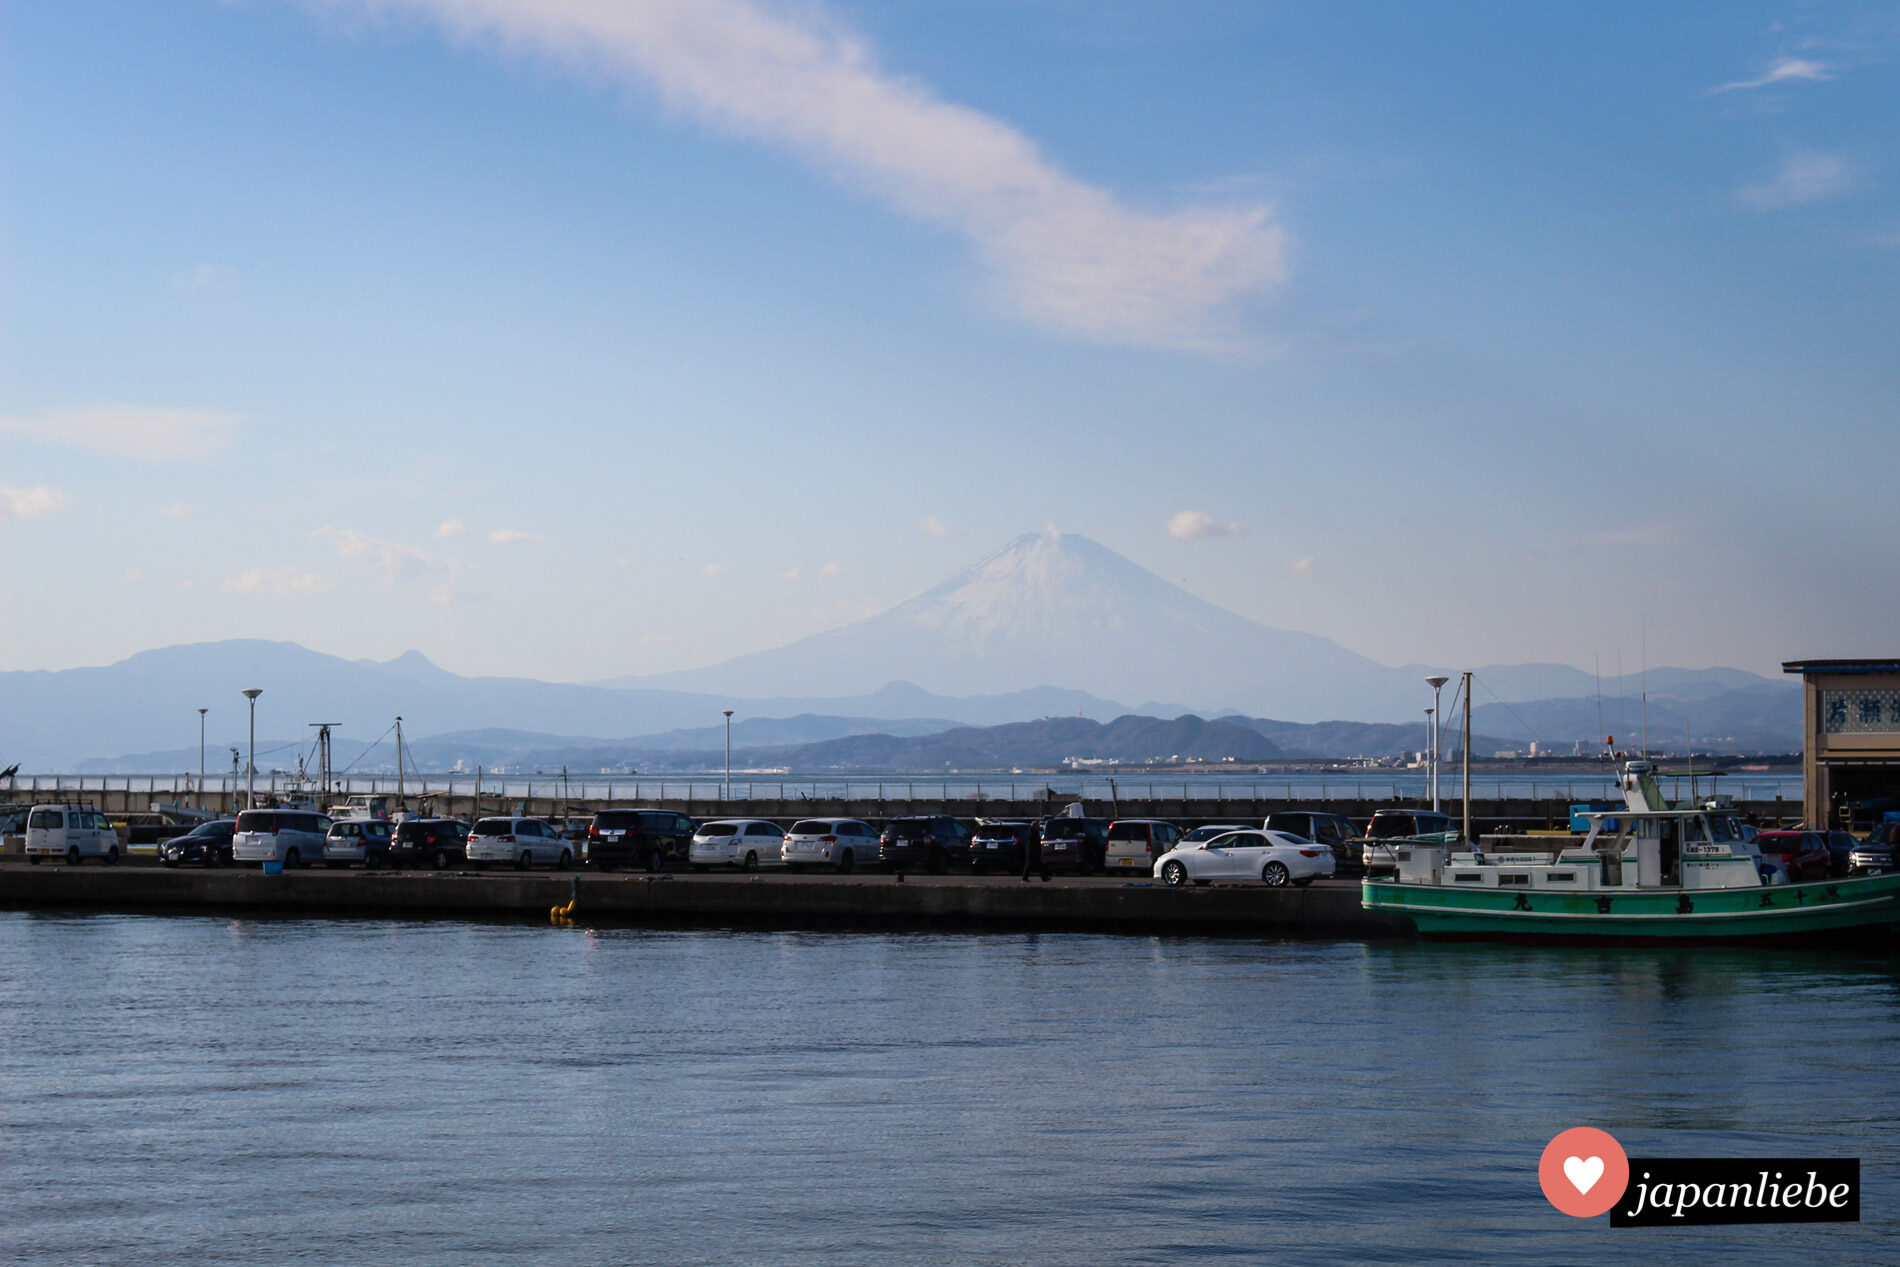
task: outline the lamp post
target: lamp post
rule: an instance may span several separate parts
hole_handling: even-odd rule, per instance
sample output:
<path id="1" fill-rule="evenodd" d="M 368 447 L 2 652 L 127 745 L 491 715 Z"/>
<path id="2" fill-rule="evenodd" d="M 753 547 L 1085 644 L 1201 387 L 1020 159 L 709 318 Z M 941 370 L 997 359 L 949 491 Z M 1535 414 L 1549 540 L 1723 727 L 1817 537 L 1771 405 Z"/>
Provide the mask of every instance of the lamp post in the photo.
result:
<path id="1" fill-rule="evenodd" d="M 1428 770 L 1432 810 L 1437 813 L 1440 809 L 1438 768 L 1440 759 L 1440 745 L 1438 739 L 1442 688 L 1449 680 L 1447 676 L 1434 674 L 1425 679 L 1434 691 L 1434 706 L 1428 713 L 1428 738 L 1431 748 Z"/>
<path id="2" fill-rule="evenodd" d="M 726 721 L 725 768 L 724 800 L 729 803 L 731 799 L 730 793 L 731 785 L 731 720 L 734 710 L 723 710 Z"/>
<path id="3" fill-rule="evenodd" d="M 1435 752 L 1433 750 L 1433 742 L 1435 734 L 1436 711 L 1435 707 L 1427 707 L 1424 711 L 1426 718 L 1426 735 L 1428 747 L 1425 755 L 1427 759 L 1426 768 L 1429 796 L 1433 778 Z M 1434 810 L 1437 804 L 1434 800 Z"/>
<path id="4" fill-rule="evenodd" d="M 261 693 L 261 688 L 250 688 L 241 691 L 249 702 L 249 752 L 245 809 L 255 809 L 254 791 L 255 783 L 255 700 Z"/>
<path id="5" fill-rule="evenodd" d="M 205 785 L 206 766 L 205 757 L 205 716 L 208 711 L 204 706 L 198 709 L 201 722 L 200 749 L 200 774 L 198 784 L 198 796 L 200 809 L 206 808 Z"/>

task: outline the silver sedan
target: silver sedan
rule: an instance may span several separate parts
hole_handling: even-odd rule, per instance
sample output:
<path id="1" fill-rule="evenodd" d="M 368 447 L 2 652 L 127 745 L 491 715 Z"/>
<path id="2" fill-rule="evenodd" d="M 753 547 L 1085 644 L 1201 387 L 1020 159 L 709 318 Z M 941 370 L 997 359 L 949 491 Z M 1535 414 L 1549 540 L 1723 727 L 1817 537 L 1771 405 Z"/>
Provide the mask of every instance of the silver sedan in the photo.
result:
<path id="1" fill-rule="evenodd" d="M 1302 886 L 1334 874 L 1335 860 L 1331 848 L 1288 833 L 1249 829 L 1229 832 L 1209 840 L 1183 843 L 1156 860 L 1153 875 L 1172 888 L 1191 882 L 1201 886 L 1215 880 L 1258 879 L 1271 887 Z"/>

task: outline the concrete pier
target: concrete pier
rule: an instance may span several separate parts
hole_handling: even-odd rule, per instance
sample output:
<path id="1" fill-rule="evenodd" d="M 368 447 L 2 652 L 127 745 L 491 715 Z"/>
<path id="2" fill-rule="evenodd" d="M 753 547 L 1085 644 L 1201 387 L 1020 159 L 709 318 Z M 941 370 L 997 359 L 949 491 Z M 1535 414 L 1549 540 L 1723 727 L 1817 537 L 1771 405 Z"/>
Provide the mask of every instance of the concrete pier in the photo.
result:
<path id="1" fill-rule="evenodd" d="M 1357 883 L 1323 880 L 1307 888 L 1271 889 L 1256 882 L 1170 889 L 1146 878 L 1098 877 L 1024 883 L 1014 877 L 740 874 L 599 875 L 591 873 L 298 871 L 275 876 L 248 869 L 167 869 L 150 865 L 27 865 L 13 860 L 0 867 L 0 908 L 384 918 L 488 918 L 548 920 L 550 908 L 574 902 L 573 920 L 580 924 L 733 927 L 1034 930 L 1241 936 L 1411 937 L 1415 931 L 1407 918 L 1363 911 Z"/>

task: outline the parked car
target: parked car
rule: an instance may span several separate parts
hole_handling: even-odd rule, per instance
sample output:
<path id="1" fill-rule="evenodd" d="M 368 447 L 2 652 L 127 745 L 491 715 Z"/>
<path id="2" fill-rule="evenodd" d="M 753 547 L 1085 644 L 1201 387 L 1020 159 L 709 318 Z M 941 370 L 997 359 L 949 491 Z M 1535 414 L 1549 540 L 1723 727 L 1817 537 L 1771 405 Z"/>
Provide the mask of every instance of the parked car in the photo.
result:
<path id="1" fill-rule="evenodd" d="M 1186 833 L 1177 844 L 1186 844 L 1201 843 L 1231 832 L 1251 829 L 1248 824 L 1232 823 L 1228 824 L 1209 824 L 1198 827 Z"/>
<path id="2" fill-rule="evenodd" d="M 1155 819 L 1119 819 L 1110 824 L 1107 831 L 1103 869 L 1110 871 L 1138 871 L 1142 874 L 1150 873 L 1155 862 L 1181 839 L 1182 831 L 1171 822 Z"/>
<path id="3" fill-rule="evenodd" d="M 1406 839 L 1432 838 L 1457 833 L 1460 825 L 1449 815 L 1434 811 L 1402 809 L 1382 809 L 1375 812 L 1367 827 L 1366 836 L 1362 843 L 1359 860 L 1368 876 L 1376 876 L 1396 873 L 1397 863 L 1392 848 L 1384 842 Z"/>
<path id="4" fill-rule="evenodd" d="M 687 862 L 696 825 L 691 818 L 668 810 L 635 808 L 602 810 L 594 816 L 582 854 L 592 868 L 610 872 L 620 866 L 636 866 L 652 872 L 660 871 L 669 861 Z"/>
<path id="5" fill-rule="evenodd" d="M 327 834 L 323 850 L 324 862 L 331 868 L 345 867 L 354 862 L 361 862 L 366 869 L 375 869 L 383 864 L 389 852 L 393 829 L 389 821 L 378 818 L 351 818 L 333 821 Z"/>
<path id="6" fill-rule="evenodd" d="M 1065 816 L 1044 819 L 1040 828 L 1041 865 L 1044 871 L 1073 870 L 1082 875 L 1097 874 L 1104 868 L 1107 846 L 1108 822 L 1097 819 Z"/>
<path id="7" fill-rule="evenodd" d="M 1778 862 L 1790 881 L 1795 883 L 1828 878 L 1830 859 L 1825 832 L 1799 830 L 1767 830 L 1759 833 L 1755 843 L 1765 861 Z"/>
<path id="8" fill-rule="evenodd" d="M 826 866 L 843 873 L 851 872 L 859 863 L 875 864 L 879 854 L 879 832 L 861 820 L 842 818 L 816 818 L 796 821 L 784 839 L 781 855 L 788 871 L 798 872 L 809 866 Z"/>
<path id="9" fill-rule="evenodd" d="M 68 865 L 77 865 L 84 857 L 99 857 L 108 865 L 116 865 L 121 857 L 119 836 L 105 815 L 87 805 L 35 806 L 28 815 L 23 850 L 30 864 L 37 865 L 43 857 L 63 857 Z"/>
<path id="10" fill-rule="evenodd" d="M 878 858 L 884 869 L 893 870 L 908 867 L 919 867 L 933 874 L 943 874 L 952 862 L 967 862 L 971 829 L 955 818 L 947 815 L 899 817 L 888 821 L 879 839 Z"/>
<path id="11" fill-rule="evenodd" d="M 1900 822 L 1888 822 L 1875 827 L 1849 856 L 1849 874 L 1856 875 L 1891 871 L 1895 869 L 1896 848 L 1900 846 Z"/>
<path id="12" fill-rule="evenodd" d="M 1258 879 L 1271 887 L 1294 885 L 1303 887 L 1318 878 L 1334 875 L 1336 863 L 1331 849 L 1317 842 L 1279 832 L 1247 829 L 1175 848 L 1156 863 L 1153 874 L 1172 888 L 1191 883 L 1203 885 L 1217 879 Z"/>
<path id="13" fill-rule="evenodd" d="M 468 826 L 457 820 L 446 818 L 405 818 L 395 823 L 387 853 L 387 861 L 396 869 L 426 866 L 443 871 L 466 862 L 466 842 L 469 832 Z"/>
<path id="14" fill-rule="evenodd" d="M 761 865 L 778 865 L 783 859 L 784 831 L 772 822 L 754 819 L 729 819 L 700 823 L 689 845 L 689 860 L 696 872 L 705 872 L 712 866 L 730 866 L 754 872 Z"/>
<path id="15" fill-rule="evenodd" d="M 974 875 L 993 870 L 1005 873 L 1019 872 L 1022 868 L 1024 849 L 1034 848 L 1037 837 L 1037 825 L 1029 822 L 1010 821 L 978 823 L 967 844 L 967 865 Z"/>
<path id="16" fill-rule="evenodd" d="M 280 862 L 286 870 L 322 859 L 324 845 L 332 819 L 313 811 L 271 809 L 241 811 L 237 818 L 233 837 L 232 856 L 236 863 Z"/>
<path id="17" fill-rule="evenodd" d="M 484 869 L 491 863 L 510 863 L 520 870 L 526 870 L 535 865 L 550 865 L 559 870 L 567 870 L 573 863 L 572 847 L 553 826 L 538 818 L 512 817 L 481 818 L 473 825 L 466 842 L 466 858 L 473 868 Z"/>
<path id="18" fill-rule="evenodd" d="M 1842 877 L 1852 873 L 1851 857 L 1853 853 L 1861 844 L 1860 840 L 1847 831 L 1833 830 L 1826 833 L 1827 846 L 1830 854 L 1829 877 Z"/>
<path id="19" fill-rule="evenodd" d="M 1424 837 L 1457 830 L 1459 825 L 1450 815 L 1435 811 L 1403 809 L 1380 809 L 1373 814 L 1365 834 L 1367 838 L 1377 840 Z"/>
<path id="20" fill-rule="evenodd" d="M 184 834 L 161 841 L 157 847 L 158 858 L 162 865 L 170 867 L 193 863 L 208 867 L 232 863 L 232 842 L 236 820 L 226 818 L 200 823 Z"/>
<path id="21" fill-rule="evenodd" d="M 1282 832 L 1325 844 L 1333 850 L 1336 862 L 1341 870 L 1360 868 L 1363 849 L 1360 830 L 1349 818 L 1331 812 L 1293 810 L 1275 812 L 1267 817 L 1262 825 L 1264 830 Z"/>

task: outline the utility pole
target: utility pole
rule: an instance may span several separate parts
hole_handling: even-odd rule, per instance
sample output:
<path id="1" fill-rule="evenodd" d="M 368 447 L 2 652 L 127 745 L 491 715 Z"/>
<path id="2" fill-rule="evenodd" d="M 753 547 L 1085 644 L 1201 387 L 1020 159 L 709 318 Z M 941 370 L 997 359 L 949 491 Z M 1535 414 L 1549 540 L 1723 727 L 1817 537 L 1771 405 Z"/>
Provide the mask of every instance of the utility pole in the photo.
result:
<path id="1" fill-rule="evenodd" d="M 1471 671 L 1465 671 L 1462 676 L 1461 690 L 1463 695 L 1463 730 L 1461 759 L 1462 763 L 1463 802 L 1462 843 L 1469 847 L 1471 843 L 1471 787 L 1470 780 L 1471 710 Z"/>
<path id="2" fill-rule="evenodd" d="M 201 726 L 200 743 L 200 770 L 198 786 L 198 800 L 200 809 L 207 809 L 205 789 L 206 778 L 205 743 L 205 716 L 209 709 L 201 707 L 197 710 L 200 715 Z"/>
<path id="3" fill-rule="evenodd" d="M 731 799 L 731 720 L 734 710 L 723 710 L 726 721 L 725 768 L 724 801 L 729 803 Z"/>
<path id="4" fill-rule="evenodd" d="M 1428 776 L 1430 785 L 1431 807 L 1434 812 L 1440 811 L 1439 782 L 1438 774 L 1441 755 L 1441 745 L 1438 738 L 1442 724 L 1442 709 L 1441 690 L 1449 679 L 1445 675 L 1433 674 L 1424 679 L 1434 692 L 1434 704 L 1428 724 L 1428 736 L 1431 747 L 1428 764 Z"/>
<path id="5" fill-rule="evenodd" d="M 249 702 L 249 752 L 246 793 L 246 809 L 255 809 L 255 700 L 262 692 L 262 688 L 250 688 L 241 691 Z"/>
<path id="6" fill-rule="evenodd" d="M 326 798 L 332 794 L 332 753 L 331 730 L 342 723 L 310 723 L 319 730 L 318 740 L 319 776 L 321 791 Z"/>

